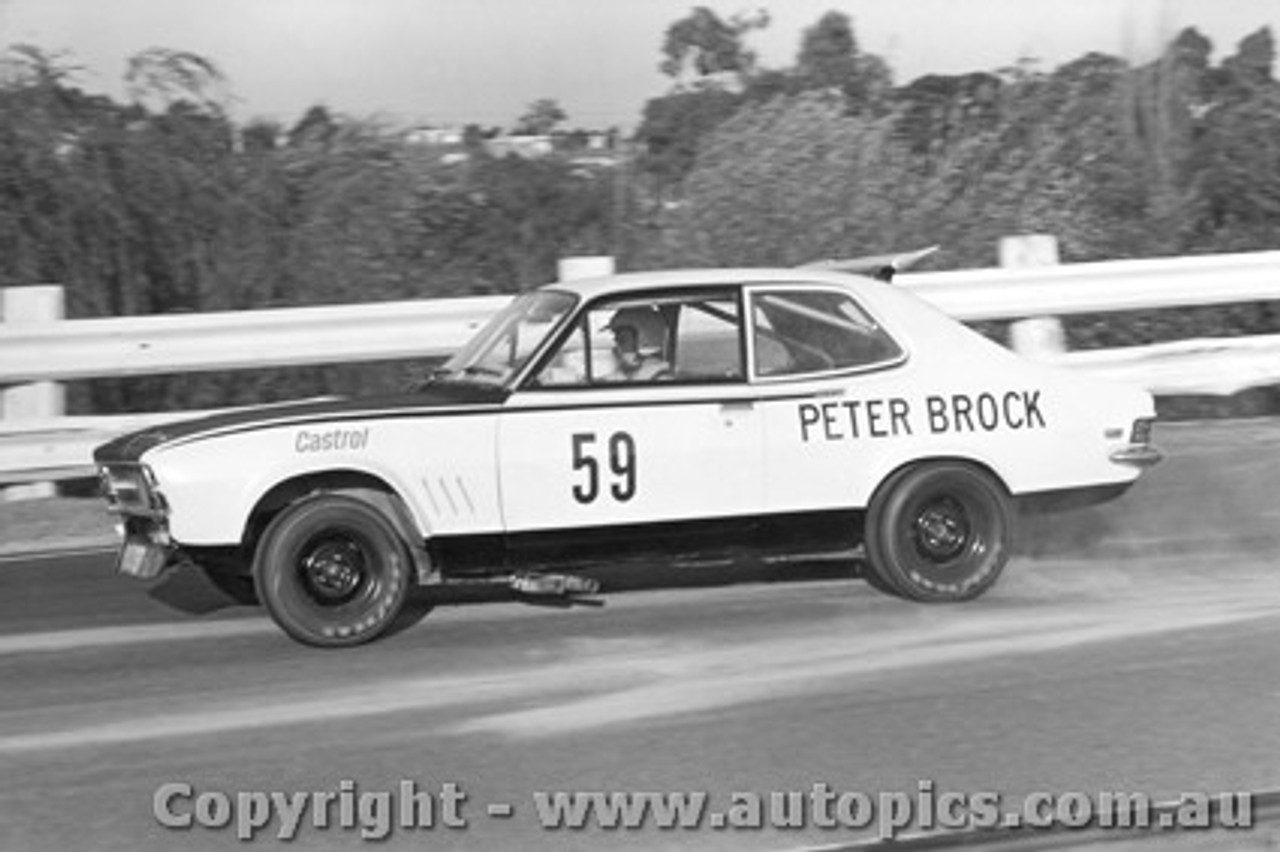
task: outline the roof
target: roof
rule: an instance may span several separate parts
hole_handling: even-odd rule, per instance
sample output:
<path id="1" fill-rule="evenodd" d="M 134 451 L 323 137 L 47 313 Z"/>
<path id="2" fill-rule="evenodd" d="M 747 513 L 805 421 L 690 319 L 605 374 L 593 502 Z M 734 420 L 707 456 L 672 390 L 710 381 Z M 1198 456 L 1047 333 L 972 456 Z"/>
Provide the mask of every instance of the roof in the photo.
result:
<path id="1" fill-rule="evenodd" d="M 694 287 L 721 284 L 817 283 L 847 287 L 883 287 L 890 286 L 864 276 L 813 268 L 765 267 L 743 268 L 704 268 L 635 272 L 557 282 L 545 285 L 544 289 L 553 289 L 575 294 L 585 300 L 617 292 L 640 292 L 681 287 Z"/>

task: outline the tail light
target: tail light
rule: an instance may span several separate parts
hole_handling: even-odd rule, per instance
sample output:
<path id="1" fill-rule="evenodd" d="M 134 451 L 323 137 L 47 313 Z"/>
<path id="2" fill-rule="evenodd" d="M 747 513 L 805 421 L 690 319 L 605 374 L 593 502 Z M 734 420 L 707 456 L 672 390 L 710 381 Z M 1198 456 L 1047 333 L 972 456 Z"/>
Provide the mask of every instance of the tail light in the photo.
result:
<path id="1" fill-rule="evenodd" d="M 1133 421 L 1127 444 L 1112 451 L 1109 457 L 1113 462 L 1142 469 L 1156 465 L 1163 457 L 1163 453 L 1150 443 L 1155 418 L 1140 418 Z"/>
<path id="2" fill-rule="evenodd" d="M 1134 421 L 1129 438 L 1129 442 L 1133 444 L 1146 444 L 1150 443 L 1152 430 L 1155 422 L 1155 418 L 1139 418 Z"/>

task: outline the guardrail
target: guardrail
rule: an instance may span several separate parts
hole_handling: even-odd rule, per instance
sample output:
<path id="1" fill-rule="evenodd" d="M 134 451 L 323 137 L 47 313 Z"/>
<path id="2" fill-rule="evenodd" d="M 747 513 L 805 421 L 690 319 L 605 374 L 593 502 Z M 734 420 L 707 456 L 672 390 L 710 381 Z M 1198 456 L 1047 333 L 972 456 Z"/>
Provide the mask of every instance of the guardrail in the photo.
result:
<path id="1" fill-rule="evenodd" d="M 511 298 L 498 296 L 298 308 L 74 320 L 0 328 L 0 384 L 213 371 L 441 356 L 457 349 L 491 315 Z"/>
<path id="2" fill-rule="evenodd" d="M 0 327 L 0 385 L 46 381 L 445 356 L 454 350 L 511 297 L 496 296 L 217 313 L 38 322 Z M 894 280 L 959 319 L 969 321 L 1029 318 L 1143 309 L 1280 300 L 1280 251 L 1247 254 L 904 274 Z M 1083 352 L 1040 351 L 1037 357 L 1144 386 L 1158 394 L 1229 394 L 1245 388 L 1280 383 L 1280 335 L 1226 339 L 1211 339 Z M 153 415 L 33 418 L 0 421 L 0 485 L 91 475 L 90 449 L 113 435 L 190 413 L 169 413 Z"/>
<path id="3" fill-rule="evenodd" d="M 1280 299 L 1280 251 L 1084 263 L 1024 268 L 1004 268 L 904 274 L 894 278 L 960 320 L 991 320 L 1038 316 L 1055 316 L 1175 307 L 1215 305 Z"/>

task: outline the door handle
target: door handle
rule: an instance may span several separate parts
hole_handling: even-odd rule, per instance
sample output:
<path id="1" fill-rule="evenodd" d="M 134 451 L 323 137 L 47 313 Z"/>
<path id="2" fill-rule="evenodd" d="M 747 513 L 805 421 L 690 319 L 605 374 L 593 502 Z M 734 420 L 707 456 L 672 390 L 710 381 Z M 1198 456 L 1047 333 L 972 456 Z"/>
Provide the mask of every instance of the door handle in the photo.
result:
<path id="1" fill-rule="evenodd" d="M 722 401 L 720 404 L 720 410 L 726 413 L 733 412 L 750 411 L 754 409 L 755 401 L 749 399 L 745 400 L 740 400 Z"/>

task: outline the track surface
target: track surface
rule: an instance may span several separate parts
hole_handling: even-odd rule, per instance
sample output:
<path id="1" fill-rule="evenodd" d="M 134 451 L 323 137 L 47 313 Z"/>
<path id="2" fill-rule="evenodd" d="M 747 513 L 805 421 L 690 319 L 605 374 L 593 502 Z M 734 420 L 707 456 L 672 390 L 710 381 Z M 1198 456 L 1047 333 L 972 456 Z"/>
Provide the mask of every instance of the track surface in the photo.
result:
<path id="1" fill-rule="evenodd" d="M 436 605 L 420 622 L 378 644 L 348 652 L 316 652 L 291 643 L 254 609 L 231 606 L 195 575 L 176 574 L 151 589 L 113 576 L 106 552 L 0 562 L 0 850 L 232 849 L 244 847 L 231 829 L 166 830 L 153 815 L 153 796 L 162 785 L 183 781 L 199 792 L 394 790 L 405 780 L 428 792 L 452 782 L 465 794 L 466 829 L 397 830 L 377 847 L 389 849 L 784 849 L 850 842 L 862 835 L 838 829 L 550 830 L 539 827 L 531 797 L 535 791 L 706 791 L 722 809 L 733 791 L 809 791 L 818 783 L 840 792 L 998 791 L 1010 802 L 1032 792 L 1127 791 L 1163 798 L 1189 792 L 1280 789 L 1280 502 L 1272 485 L 1280 472 L 1280 429 L 1263 422 L 1170 431 L 1161 437 L 1172 457 L 1118 505 L 1040 525 L 992 594 L 962 607 L 924 607 L 887 598 L 856 578 L 810 569 L 804 579 L 633 592 L 609 598 L 605 607 L 547 608 L 502 601 Z M 304 849 L 364 847 L 359 830 L 318 829 L 306 822 L 298 839 Z M 275 822 L 251 846 L 273 848 Z M 511 816 L 489 816 L 489 804 L 511 805 Z"/>

